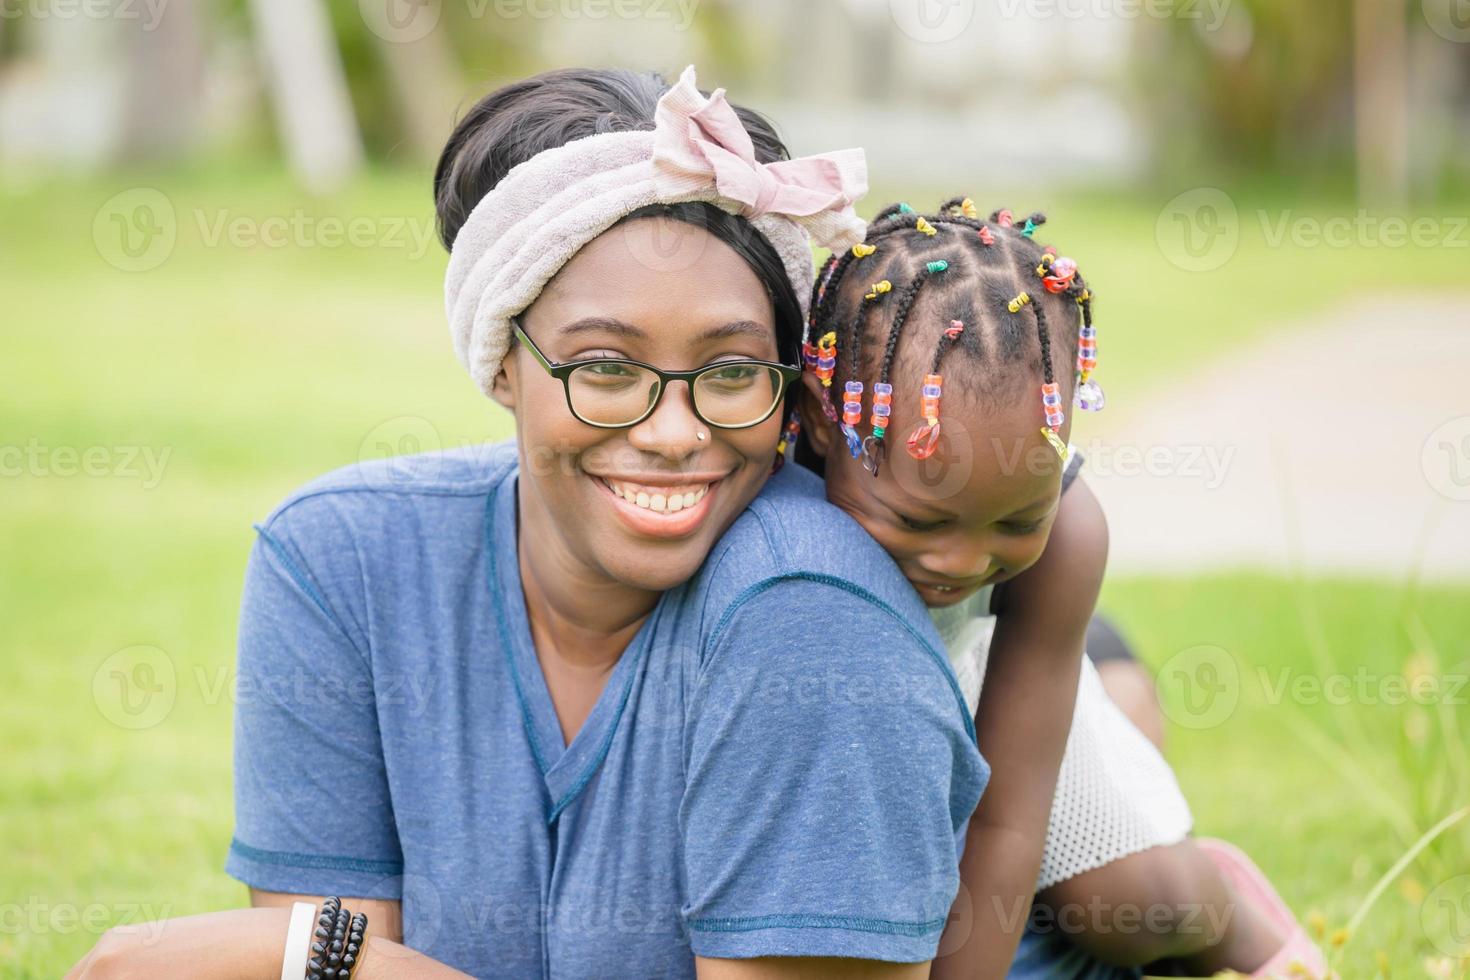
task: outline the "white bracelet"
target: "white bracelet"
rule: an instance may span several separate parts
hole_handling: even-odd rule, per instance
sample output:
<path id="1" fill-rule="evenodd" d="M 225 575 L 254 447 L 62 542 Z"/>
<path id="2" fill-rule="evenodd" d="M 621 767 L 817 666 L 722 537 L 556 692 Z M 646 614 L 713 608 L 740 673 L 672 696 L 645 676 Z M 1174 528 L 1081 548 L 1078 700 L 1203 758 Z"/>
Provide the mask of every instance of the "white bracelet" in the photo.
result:
<path id="1" fill-rule="evenodd" d="M 285 940 L 281 980 L 303 980 L 310 951 L 310 944 L 313 932 L 312 927 L 315 921 L 316 904 L 304 902 L 295 902 L 293 906 L 287 935 Z"/>

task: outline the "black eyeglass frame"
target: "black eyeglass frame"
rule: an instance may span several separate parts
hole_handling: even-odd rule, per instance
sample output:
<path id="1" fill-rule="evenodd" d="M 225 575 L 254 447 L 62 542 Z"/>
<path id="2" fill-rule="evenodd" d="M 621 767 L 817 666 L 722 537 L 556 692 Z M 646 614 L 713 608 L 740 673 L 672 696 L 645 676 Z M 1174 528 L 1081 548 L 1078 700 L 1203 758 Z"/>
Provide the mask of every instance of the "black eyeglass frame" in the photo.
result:
<path id="1" fill-rule="evenodd" d="M 561 381 L 569 411 L 579 421 L 591 426 L 607 429 L 630 428 L 643 422 L 655 412 L 670 382 L 683 380 L 689 388 L 691 408 L 696 417 L 707 426 L 724 430 L 736 430 L 753 427 L 767 421 L 782 403 L 790 386 L 801 377 L 802 368 L 775 362 L 749 358 L 714 362 L 697 369 L 686 371 L 666 371 L 645 362 L 624 358 L 594 358 L 565 362 L 554 362 L 545 356 L 523 329 L 517 317 L 510 317 L 515 338 L 524 344 L 541 366 L 554 378 Z M 579 414 L 572 403 L 569 379 L 573 372 L 586 366 L 605 363 L 627 365 L 647 370 L 658 378 L 659 391 L 643 415 L 627 423 L 613 424 L 593 422 Z M 754 366 L 774 370 L 782 381 L 770 407 L 759 419 L 737 425 L 726 425 L 711 421 L 699 411 L 694 385 L 698 377 L 709 372 L 728 368 L 733 366 Z"/>

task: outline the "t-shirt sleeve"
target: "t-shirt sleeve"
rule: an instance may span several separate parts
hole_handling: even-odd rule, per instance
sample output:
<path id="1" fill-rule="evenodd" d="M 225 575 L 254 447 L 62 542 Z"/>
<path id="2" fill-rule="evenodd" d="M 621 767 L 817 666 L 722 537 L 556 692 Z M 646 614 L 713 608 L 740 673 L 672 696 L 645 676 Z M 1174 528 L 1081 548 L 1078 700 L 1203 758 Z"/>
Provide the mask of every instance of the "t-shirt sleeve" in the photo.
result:
<path id="1" fill-rule="evenodd" d="M 684 912 L 694 954 L 718 959 L 801 954 L 919 963 L 933 957 L 958 886 L 958 858 L 966 824 L 988 776 L 956 683 L 935 646 L 877 598 L 853 586 L 830 579 L 775 579 L 723 616 L 710 635 L 686 734 L 686 789 L 680 814 L 689 899 Z"/>
<path id="2" fill-rule="evenodd" d="M 291 531 L 290 517 L 260 528 L 247 568 L 239 631 L 234 749 L 235 833 L 225 865 L 225 872 L 253 887 L 272 891 L 397 899 L 401 894 L 402 858 L 396 834 L 377 719 L 373 679 L 362 631 L 348 612 L 346 574 L 333 577 L 329 560 L 313 564 L 293 540 L 310 540 L 312 553 L 338 554 L 338 563 L 355 560 L 348 542 L 332 540 L 329 521 Z"/>

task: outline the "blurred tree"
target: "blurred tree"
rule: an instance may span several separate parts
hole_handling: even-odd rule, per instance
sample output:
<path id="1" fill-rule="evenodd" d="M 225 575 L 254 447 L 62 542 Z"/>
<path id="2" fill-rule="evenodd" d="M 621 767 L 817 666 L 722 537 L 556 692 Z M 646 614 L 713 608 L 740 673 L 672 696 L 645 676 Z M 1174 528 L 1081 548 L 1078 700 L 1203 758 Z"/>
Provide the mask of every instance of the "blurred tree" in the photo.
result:
<path id="1" fill-rule="evenodd" d="M 1159 132 L 1156 141 L 1163 165 L 1183 169 L 1213 160 L 1246 168 L 1317 168 L 1339 166 L 1349 158 L 1352 64 L 1351 4 L 1340 0 L 1230 0 L 1217 20 L 1179 17 L 1141 20 L 1143 94 Z"/>
<path id="2" fill-rule="evenodd" d="M 363 149 L 333 30 L 320 0 L 251 0 L 253 27 L 260 47 L 278 125 L 292 170 L 306 187 L 315 192 L 329 191 L 348 179 L 362 164 Z"/>

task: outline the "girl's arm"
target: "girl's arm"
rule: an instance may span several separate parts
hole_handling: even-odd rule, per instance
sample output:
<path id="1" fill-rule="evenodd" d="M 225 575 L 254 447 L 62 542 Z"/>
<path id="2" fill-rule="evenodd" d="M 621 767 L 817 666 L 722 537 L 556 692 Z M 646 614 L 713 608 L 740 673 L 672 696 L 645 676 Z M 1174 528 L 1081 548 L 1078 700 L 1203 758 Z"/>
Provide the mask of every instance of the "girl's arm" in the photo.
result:
<path id="1" fill-rule="evenodd" d="M 981 751 L 992 767 L 990 782 L 970 822 L 961 867 L 961 890 L 930 976 L 947 980 L 985 980 L 1004 977 L 1014 957 L 1030 910 L 1037 882 L 1058 773 L 1071 725 L 1087 626 L 1093 614 L 1105 566 L 1108 543 L 1106 521 L 1096 499 L 1079 478 L 1061 497 L 1058 515 L 1041 559 L 1006 586 L 1005 605 L 997 622 L 975 723 Z"/>

